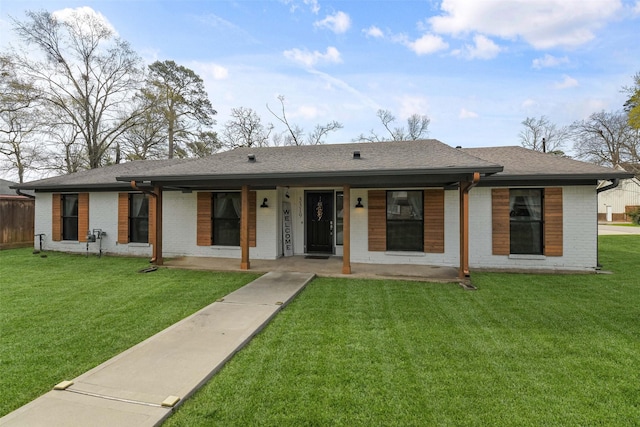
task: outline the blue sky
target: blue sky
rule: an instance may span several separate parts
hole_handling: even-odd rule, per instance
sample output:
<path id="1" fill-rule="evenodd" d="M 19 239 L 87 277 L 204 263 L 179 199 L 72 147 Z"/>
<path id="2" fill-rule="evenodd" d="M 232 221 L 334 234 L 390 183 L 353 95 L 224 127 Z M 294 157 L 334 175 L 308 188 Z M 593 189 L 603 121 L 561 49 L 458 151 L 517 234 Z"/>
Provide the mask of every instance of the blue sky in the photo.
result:
<path id="1" fill-rule="evenodd" d="M 0 47 L 5 48 L 13 39 L 11 18 L 24 19 L 25 9 L 59 11 L 69 8 L 88 7 L 102 15 L 122 38 L 128 41 L 147 63 L 169 59 L 194 70 L 203 78 L 212 103 L 218 113 L 216 130 L 220 131 L 233 107 L 253 108 L 265 122 L 275 122 L 265 104 L 279 111 L 278 95 L 284 95 L 288 119 L 310 132 L 315 124 L 338 120 L 345 128 L 328 136 L 327 143 L 348 142 L 371 129 L 383 133 L 375 111 L 388 108 L 397 117 L 399 126 L 413 113 L 428 115 L 431 119 L 429 136 L 453 146 L 475 147 L 518 144 L 524 118 L 544 115 L 559 125 L 567 125 L 600 110 L 620 110 L 626 98 L 620 87 L 632 84 L 632 76 L 640 70 L 640 0 L 514 0 L 334 1 L 312 0 L 250 1 L 188 1 L 118 0 L 114 1 L 2 0 L 0 7 Z"/>

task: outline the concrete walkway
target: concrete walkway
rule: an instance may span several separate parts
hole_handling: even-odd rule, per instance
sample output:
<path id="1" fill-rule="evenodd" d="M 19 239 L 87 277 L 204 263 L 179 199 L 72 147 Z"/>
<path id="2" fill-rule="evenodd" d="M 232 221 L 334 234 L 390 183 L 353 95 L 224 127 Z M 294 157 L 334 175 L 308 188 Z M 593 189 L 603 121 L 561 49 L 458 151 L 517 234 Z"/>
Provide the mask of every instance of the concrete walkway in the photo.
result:
<path id="1" fill-rule="evenodd" d="M 122 427 L 156 426 L 163 422 L 174 409 L 207 381 L 313 279 L 314 275 L 308 273 L 270 272 L 212 304 L 71 381 L 62 381 L 55 389 L 0 419 L 0 426 L 60 427 L 81 426 L 117 426 Z"/>
<path id="2" fill-rule="evenodd" d="M 634 226 L 625 226 L 608 224 L 604 224 L 600 223 L 598 226 L 598 235 L 636 235 L 640 234 L 640 227 Z"/>

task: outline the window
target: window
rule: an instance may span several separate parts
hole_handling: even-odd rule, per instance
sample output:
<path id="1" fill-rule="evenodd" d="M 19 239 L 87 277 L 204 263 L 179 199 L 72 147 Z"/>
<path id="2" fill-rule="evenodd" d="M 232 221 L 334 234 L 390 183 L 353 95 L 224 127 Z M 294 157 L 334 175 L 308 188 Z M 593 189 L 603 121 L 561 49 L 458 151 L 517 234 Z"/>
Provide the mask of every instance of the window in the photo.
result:
<path id="1" fill-rule="evenodd" d="M 149 200 L 148 196 L 144 194 L 133 193 L 129 195 L 129 242 L 144 243 L 148 243 L 149 239 Z"/>
<path id="2" fill-rule="evenodd" d="M 225 193 L 212 193 L 212 234 L 214 245 L 229 246 L 240 246 L 240 227 L 241 205 L 241 194 L 236 192 L 229 192 Z"/>
<path id="3" fill-rule="evenodd" d="M 62 239 L 65 240 L 78 241 L 78 194 L 65 194 L 61 196 L 62 208 Z"/>
<path id="4" fill-rule="evenodd" d="M 541 189 L 509 189 L 510 243 L 510 254 L 543 254 L 543 216 L 542 195 L 543 193 Z"/>
<path id="5" fill-rule="evenodd" d="M 343 245 L 343 207 L 344 209 L 343 202 L 343 192 L 336 192 L 336 204 L 335 202 L 336 210 L 336 245 Z"/>
<path id="6" fill-rule="evenodd" d="M 386 248 L 390 251 L 423 251 L 424 247 L 423 230 L 424 225 L 423 218 L 423 191 L 387 191 L 386 196 L 386 204 L 387 208 L 386 219 Z"/>

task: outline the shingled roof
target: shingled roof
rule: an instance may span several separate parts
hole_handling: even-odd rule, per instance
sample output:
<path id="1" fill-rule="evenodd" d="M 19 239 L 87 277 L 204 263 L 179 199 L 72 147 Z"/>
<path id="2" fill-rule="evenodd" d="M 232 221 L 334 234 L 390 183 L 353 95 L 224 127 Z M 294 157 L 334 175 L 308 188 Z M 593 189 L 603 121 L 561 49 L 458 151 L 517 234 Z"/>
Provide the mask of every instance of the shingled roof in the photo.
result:
<path id="1" fill-rule="evenodd" d="M 530 150 L 520 147 L 503 147 L 456 149 L 435 139 L 416 141 L 338 144 L 252 148 L 239 148 L 199 159 L 179 159 L 130 162 L 22 184 L 19 188 L 46 191 L 115 190 L 130 188 L 130 181 L 135 181 L 140 185 L 162 185 L 169 189 L 237 188 L 245 184 L 257 188 L 272 188 L 278 185 L 310 185 L 324 186 L 349 184 L 354 187 L 379 186 L 414 186 L 447 185 L 468 179 L 477 171 L 482 175 L 481 183 L 500 182 L 526 183 L 543 182 L 590 182 L 600 179 L 625 178 L 632 174 L 616 170 Z"/>
<path id="2" fill-rule="evenodd" d="M 489 182 L 503 181 L 514 182 L 547 182 L 551 181 L 560 182 L 592 181 L 628 178 L 634 175 L 627 172 L 580 161 L 548 153 L 544 153 L 517 146 L 504 146 L 500 147 L 473 148 L 462 149 L 467 153 L 490 162 L 500 164 L 504 167 L 503 171 L 486 178 L 482 181 Z"/>
<path id="3" fill-rule="evenodd" d="M 478 158 L 451 147 L 434 139 L 417 141 L 339 144 L 251 148 L 240 148 L 184 163 L 171 165 L 155 169 L 149 173 L 122 175 L 117 179 L 125 181 L 151 181 L 177 185 L 185 184 L 192 185 L 202 182 L 208 185 L 219 183 L 242 182 L 268 186 L 276 184 L 286 184 L 284 180 L 297 180 L 296 184 L 328 184 L 343 183 L 346 177 L 353 183 L 380 183 L 386 180 L 412 176 L 422 176 L 422 183 L 458 181 L 460 176 L 479 172 L 484 175 L 502 171 L 502 166 Z M 430 178 L 425 180 L 427 174 Z"/>

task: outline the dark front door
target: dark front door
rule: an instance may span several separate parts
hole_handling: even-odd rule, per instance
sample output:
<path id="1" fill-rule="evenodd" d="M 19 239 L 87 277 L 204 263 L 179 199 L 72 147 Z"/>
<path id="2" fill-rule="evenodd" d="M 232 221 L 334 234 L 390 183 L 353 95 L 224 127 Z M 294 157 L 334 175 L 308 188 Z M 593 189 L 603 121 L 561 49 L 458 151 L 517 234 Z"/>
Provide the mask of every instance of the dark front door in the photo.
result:
<path id="1" fill-rule="evenodd" d="M 333 253 L 333 192 L 306 192 L 306 227 L 307 253 Z"/>

